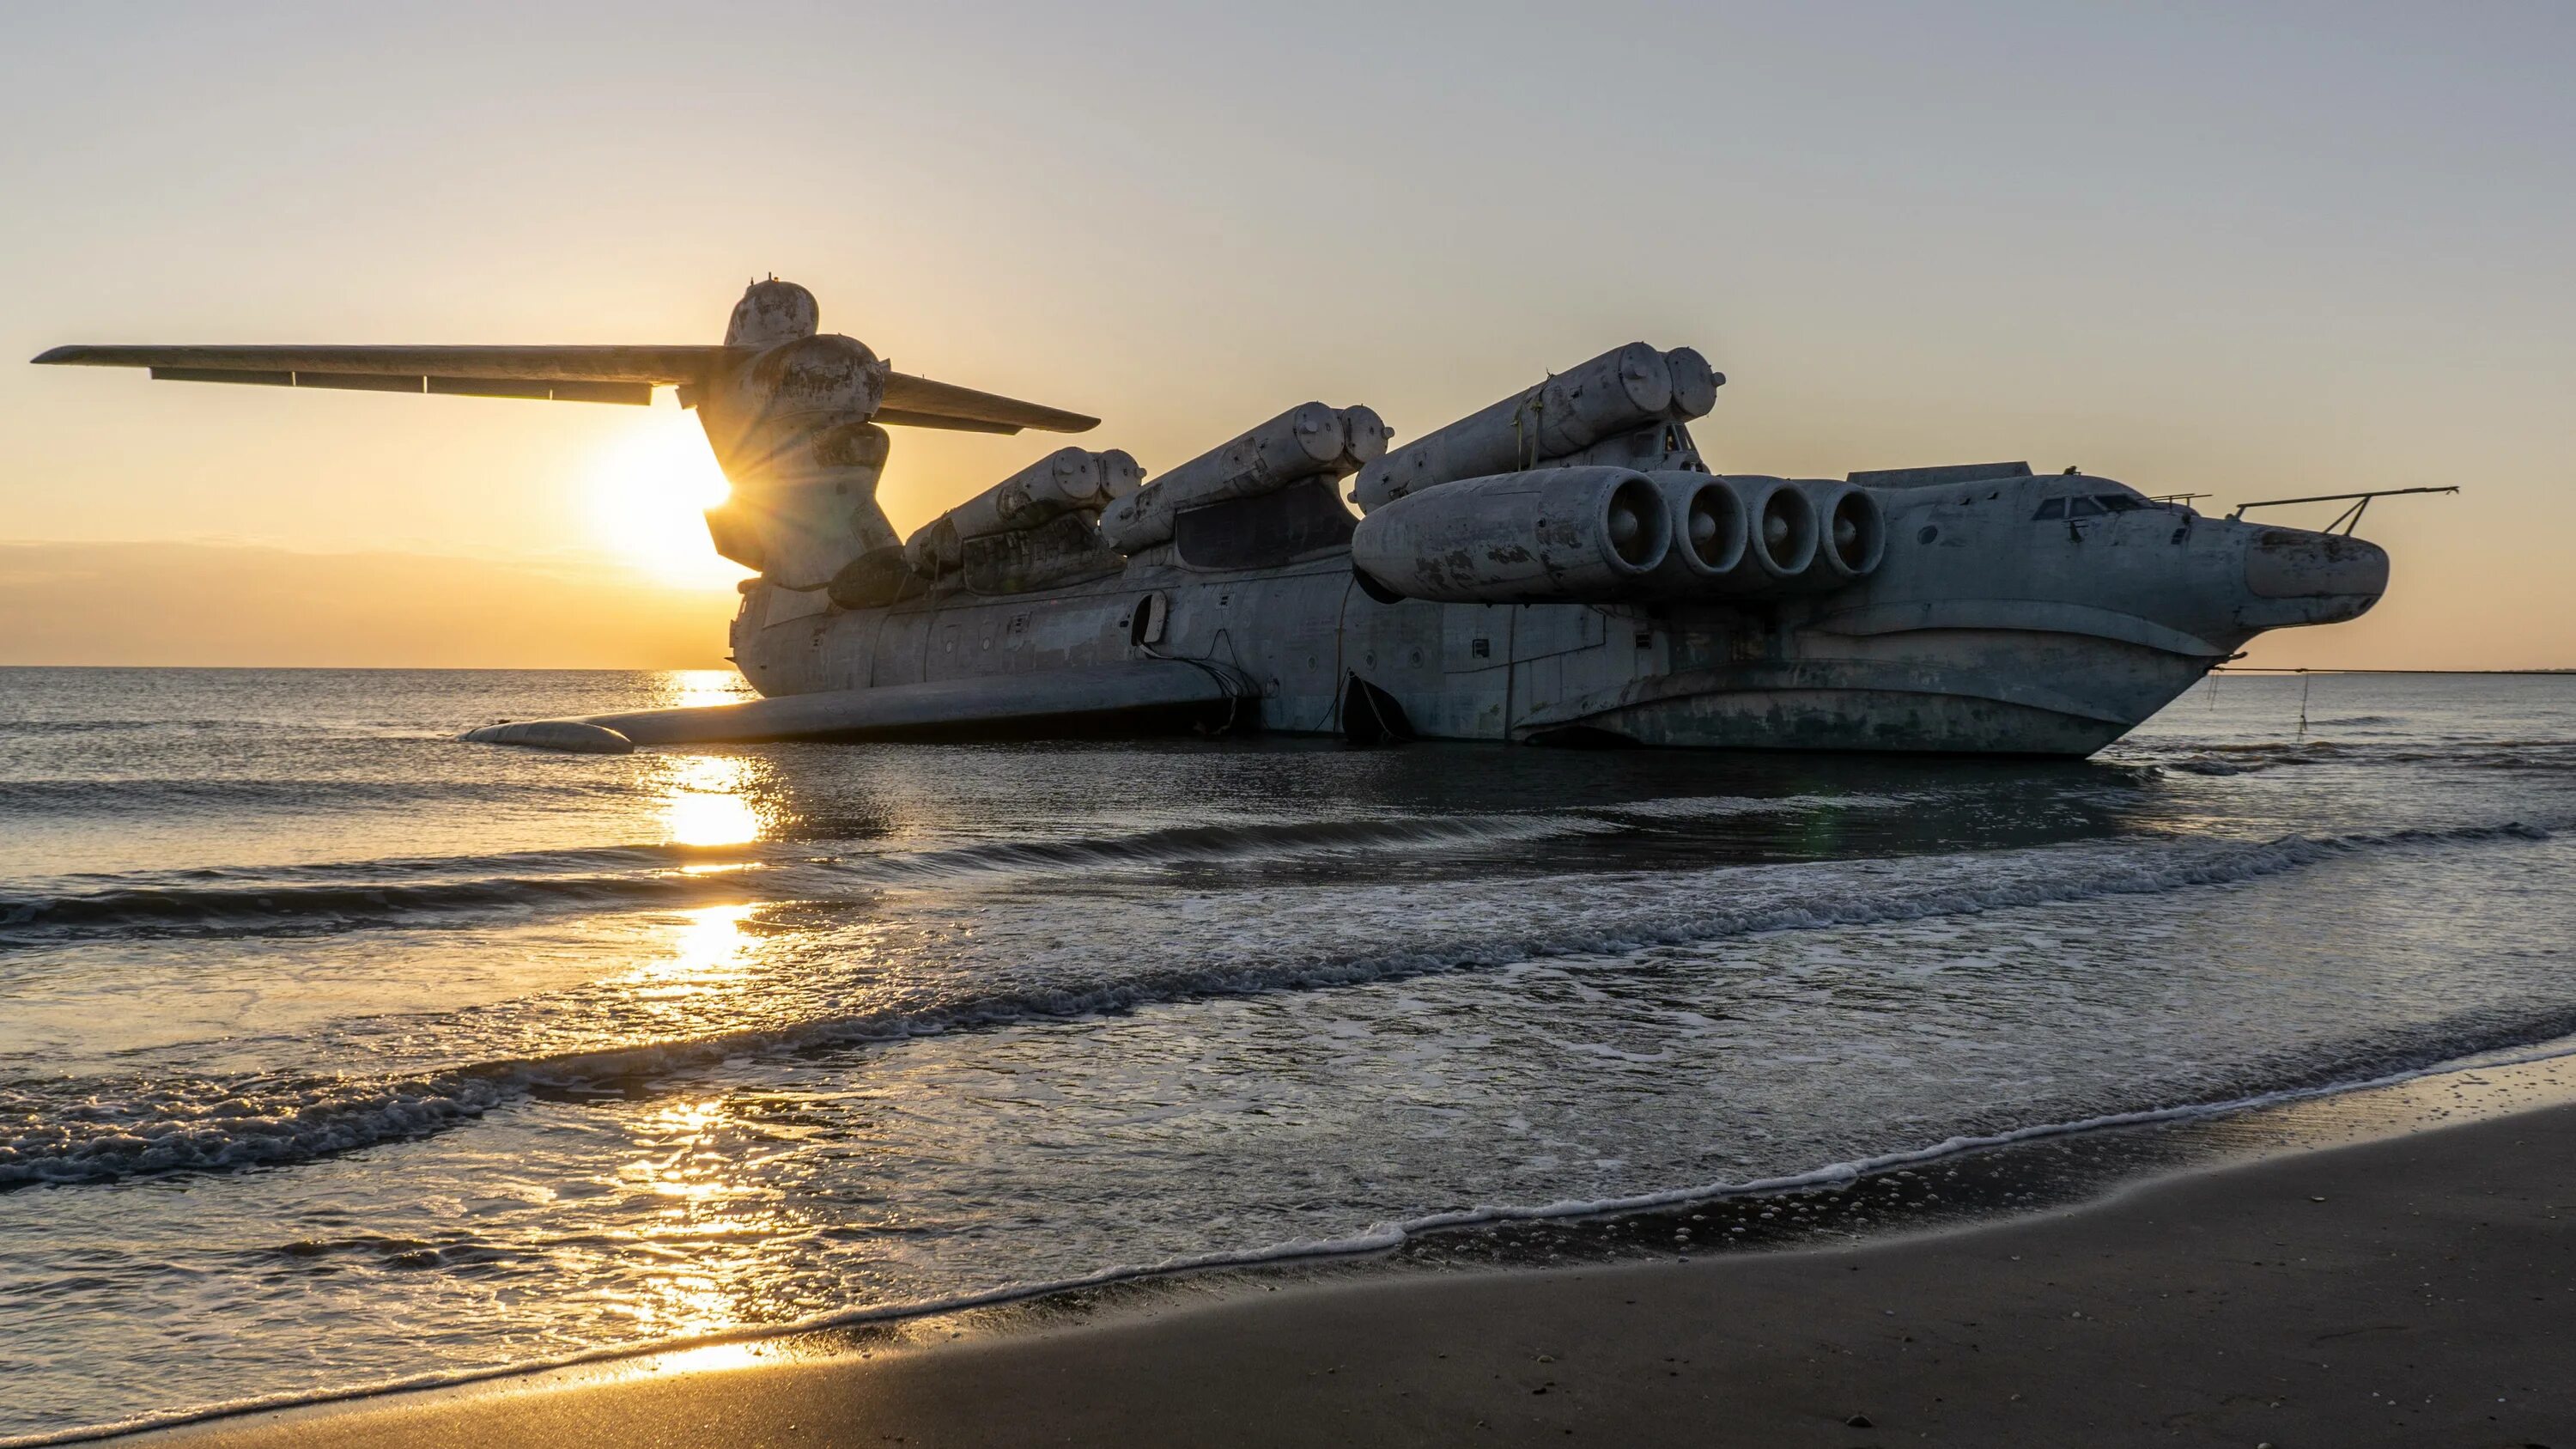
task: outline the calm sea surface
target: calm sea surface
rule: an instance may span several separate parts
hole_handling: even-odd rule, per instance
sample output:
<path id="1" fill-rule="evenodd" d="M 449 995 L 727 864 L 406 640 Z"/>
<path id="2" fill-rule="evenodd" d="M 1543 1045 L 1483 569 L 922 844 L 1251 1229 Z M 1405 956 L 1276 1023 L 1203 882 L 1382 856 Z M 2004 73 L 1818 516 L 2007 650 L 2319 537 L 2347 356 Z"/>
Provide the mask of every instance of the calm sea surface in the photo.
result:
<path id="1" fill-rule="evenodd" d="M 2226 678 L 2196 690 L 2095 762 L 2051 765 L 1246 742 L 955 747 L 790 745 L 594 758 L 461 745 L 450 736 L 477 722 L 721 698 L 730 676 L 596 673 L 0 670 L 0 1435 L 45 1432 L 247 1397 L 305 1393 L 1152 1265 L 1376 1241 L 1443 1214 L 1597 1203 L 1772 1178 L 1980 1133 L 2351 1079 L 2576 1032 L 2576 678 Z"/>

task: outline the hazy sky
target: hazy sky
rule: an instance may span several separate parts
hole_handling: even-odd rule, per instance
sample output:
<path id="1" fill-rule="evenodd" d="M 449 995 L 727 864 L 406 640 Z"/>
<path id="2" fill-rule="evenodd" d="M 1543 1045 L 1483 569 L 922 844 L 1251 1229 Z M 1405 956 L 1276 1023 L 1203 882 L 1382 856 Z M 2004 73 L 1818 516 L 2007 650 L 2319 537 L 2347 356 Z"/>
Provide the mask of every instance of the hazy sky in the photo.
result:
<path id="1" fill-rule="evenodd" d="M 1087 439 L 1165 467 L 1298 400 L 1371 403 L 1410 436 L 1630 337 L 1701 347 L 1732 379 L 1700 440 L 1722 470 L 1803 473 L 2008 457 L 2237 499 L 2458 481 L 2463 497 L 2378 504 L 2368 529 L 2397 555 L 2391 597 L 2361 624 L 2268 636 L 2258 661 L 2576 666 L 2576 84 L 2576 9 L 2564 5 L 1386 6 L 588 6 L 521 2 L 487 7 L 18 6 L 0 19 L 0 542 L 230 541 L 334 554 L 405 552 L 619 571 L 709 590 L 705 633 L 674 648 L 718 653 L 730 591 L 675 493 L 706 461 L 686 414 L 656 410 L 145 383 L 139 374 L 15 365 L 60 341 L 713 341 L 746 278 L 773 271 L 815 290 L 826 320 L 912 370 L 1104 416 Z M 899 432 L 882 500 L 904 529 L 1062 440 Z M 238 570 L 208 573 L 203 607 L 221 611 Z"/>

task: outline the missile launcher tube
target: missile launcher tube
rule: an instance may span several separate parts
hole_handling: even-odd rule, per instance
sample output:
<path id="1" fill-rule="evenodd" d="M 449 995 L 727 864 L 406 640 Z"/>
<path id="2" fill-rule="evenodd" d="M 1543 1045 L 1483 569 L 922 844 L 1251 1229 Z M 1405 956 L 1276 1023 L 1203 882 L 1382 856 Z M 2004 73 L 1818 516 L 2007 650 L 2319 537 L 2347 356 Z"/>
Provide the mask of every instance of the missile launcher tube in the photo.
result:
<path id="1" fill-rule="evenodd" d="M 1142 486 L 1144 472 L 1138 461 L 1124 449 L 1110 449 L 1093 454 L 1099 466 L 1100 494 L 1103 505 L 1132 495 Z"/>
<path id="2" fill-rule="evenodd" d="M 943 515 L 915 532 L 903 545 L 905 559 L 915 573 L 926 579 L 935 579 L 956 571 L 963 563 L 962 541 L 951 518 Z"/>
<path id="3" fill-rule="evenodd" d="M 1297 406 L 1220 446 L 1157 476 L 1138 491 L 1107 506 L 1100 520 L 1100 535 L 1110 546 L 1131 554 L 1171 539 L 1181 510 L 1272 491 L 1303 478 L 1334 471 L 1350 444 L 1342 414 L 1317 401 Z"/>
<path id="4" fill-rule="evenodd" d="M 1520 394 L 1500 401 L 1398 449 L 1360 470 L 1354 494 L 1365 511 L 1422 490 L 1461 479 L 1504 474 L 1575 453 L 1606 437 L 1666 418 L 1674 404 L 1673 368 L 1666 355 L 1639 341 L 1605 353 Z"/>
<path id="5" fill-rule="evenodd" d="M 1681 346 L 1664 354 L 1672 381 L 1672 398 L 1667 416 L 1678 423 L 1696 420 L 1713 410 L 1718 389 L 1726 381 L 1696 349 Z"/>
<path id="6" fill-rule="evenodd" d="M 1351 542 L 1353 566 L 1382 590 L 1407 598 L 1446 602 L 1497 603 L 1601 603 L 1640 598 L 1647 578 L 1663 565 L 1673 540 L 1665 495 L 1642 473 L 1613 467 L 1536 470 L 1461 481 L 1388 503 L 1359 521 Z"/>
<path id="7" fill-rule="evenodd" d="M 1339 410 L 1346 441 L 1334 472 L 1346 474 L 1384 457 L 1392 437 L 1391 429 L 1374 410 L 1363 405 L 1357 405 Z"/>
<path id="8" fill-rule="evenodd" d="M 924 578 L 937 578 L 956 571 L 963 562 L 965 542 L 1038 528 L 1068 514 L 1093 510 L 1136 492 L 1142 477 L 1142 467 L 1124 450 L 1089 451 L 1068 447 L 1049 455 L 922 526 L 903 544 L 903 555 L 914 571 Z"/>
<path id="9" fill-rule="evenodd" d="M 1031 528 L 1069 512 L 1101 504 L 1101 470 L 1098 456 L 1077 446 L 1057 450 L 945 513 L 961 540 Z"/>

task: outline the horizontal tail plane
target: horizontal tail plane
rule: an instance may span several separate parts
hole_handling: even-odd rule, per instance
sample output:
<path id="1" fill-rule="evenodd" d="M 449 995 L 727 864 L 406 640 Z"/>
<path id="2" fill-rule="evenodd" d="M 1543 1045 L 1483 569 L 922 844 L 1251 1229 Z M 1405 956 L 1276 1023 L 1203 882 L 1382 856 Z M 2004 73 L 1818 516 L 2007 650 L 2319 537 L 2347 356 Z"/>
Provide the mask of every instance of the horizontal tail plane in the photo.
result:
<path id="1" fill-rule="evenodd" d="M 36 364 L 137 367 L 162 380 L 646 405 L 656 385 L 697 387 L 759 355 L 760 348 L 716 345 L 413 346 L 339 345 L 184 346 L 65 345 L 34 357 Z M 1029 429 L 1080 433 L 1098 425 L 1096 418 L 902 373 L 889 373 L 876 421 L 892 425 L 1003 433 Z"/>

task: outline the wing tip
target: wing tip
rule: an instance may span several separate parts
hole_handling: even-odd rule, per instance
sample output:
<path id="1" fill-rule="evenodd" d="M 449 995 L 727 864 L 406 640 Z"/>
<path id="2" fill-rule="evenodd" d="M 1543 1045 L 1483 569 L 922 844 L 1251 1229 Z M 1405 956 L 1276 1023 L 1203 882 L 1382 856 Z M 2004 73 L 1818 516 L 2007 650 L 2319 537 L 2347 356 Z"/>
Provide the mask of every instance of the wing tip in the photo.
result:
<path id="1" fill-rule="evenodd" d="M 81 362 L 91 349 L 84 345 L 64 345 L 54 347 L 40 353 L 30 360 L 32 365 L 55 365 Z"/>

